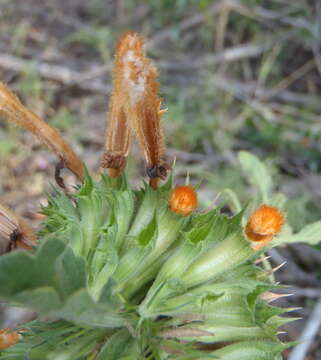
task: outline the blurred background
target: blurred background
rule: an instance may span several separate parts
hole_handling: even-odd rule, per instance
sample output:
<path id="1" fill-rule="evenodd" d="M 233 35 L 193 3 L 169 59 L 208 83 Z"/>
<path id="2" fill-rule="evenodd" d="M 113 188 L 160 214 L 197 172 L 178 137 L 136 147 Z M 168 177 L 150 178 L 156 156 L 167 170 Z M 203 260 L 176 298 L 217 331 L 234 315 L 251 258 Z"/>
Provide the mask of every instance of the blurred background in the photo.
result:
<path id="1" fill-rule="evenodd" d="M 111 86 L 111 70 L 115 43 L 119 35 L 126 30 L 136 30 L 146 37 L 148 55 L 153 58 L 160 72 L 161 96 L 168 111 L 164 118 L 169 158 L 176 158 L 175 174 L 182 183 L 188 170 L 193 183 L 201 182 L 200 195 L 204 207 L 214 203 L 224 187 L 232 188 L 246 201 L 252 190 L 241 178 L 237 154 L 242 148 L 255 154 L 265 161 L 273 175 L 279 190 L 289 196 L 288 219 L 296 231 L 321 217 L 321 2 L 317 0 L 176 0 L 113 0 L 0 0 L 0 79 L 9 85 L 27 106 L 61 131 L 90 169 L 98 171 L 102 150 L 106 125 L 106 114 Z M 45 191 L 50 190 L 56 158 L 41 147 L 38 141 L 18 128 L 1 120 L 0 125 L 1 199 L 36 226 L 40 222 L 39 203 L 45 204 Z M 288 325 L 286 339 L 298 339 L 317 300 L 321 297 L 321 246 L 313 248 L 303 245 L 291 245 L 270 259 L 275 266 L 286 259 L 287 263 L 276 275 L 281 281 L 292 286 L 293 297 L 284 301 L 285 305 L 304 307 L 295 314 L 305 319 Z M 135 186 L 140 184 L 143 171 L 139 150 L 136 146 L 128 167 Z M 305 358 L 316 360 L 321 358 L 321 335 L 316 335 Z"/>

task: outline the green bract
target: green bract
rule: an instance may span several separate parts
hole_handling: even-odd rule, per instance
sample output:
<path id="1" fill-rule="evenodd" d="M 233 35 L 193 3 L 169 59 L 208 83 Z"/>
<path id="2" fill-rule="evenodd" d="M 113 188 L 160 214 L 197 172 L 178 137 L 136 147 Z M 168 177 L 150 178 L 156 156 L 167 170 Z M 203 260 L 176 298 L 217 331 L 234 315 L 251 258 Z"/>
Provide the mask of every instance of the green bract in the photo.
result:
<path id="1" fill-rule="evenodd" d="M 168 200 L 172 185 L 171 179 L 156 191 L 146 186 L 137 191 L 130 188 L 124 176 L 116 180 L 104 176 L 96 183 L 88 174 L 83 185 L 70 197 L 57 190 L 49 197 L 49 204 L 43 211 L 47 216 L 39 236 L 41 242 L 34 252 L 16 251 L 0 257 L 0 297 L 11 304 L 26 306 L 38 312 L 39 320 L 24 325 L 23 340 L 13 347 L 1 352 L 0 359 L 63 360 L 94 359 L 98 360 L 143 359 L 185 359 L 264 360 L 281 359 L 280 352 L 288 346 L 281 343 L 277 337 L 278 327 L 290 319 L 279 316 L 286 310 L 271 306 L 262 299 L 262 294 L 277 286 L 269 282 L 267 273 L 255 264 L 258 255 L 244 237 L 241 223 L 243 212 L 231 218 L 222 215 L 217 208 L 206 213 L 199 211 L 190 216 L 184 217 L 169 211 Z"/>

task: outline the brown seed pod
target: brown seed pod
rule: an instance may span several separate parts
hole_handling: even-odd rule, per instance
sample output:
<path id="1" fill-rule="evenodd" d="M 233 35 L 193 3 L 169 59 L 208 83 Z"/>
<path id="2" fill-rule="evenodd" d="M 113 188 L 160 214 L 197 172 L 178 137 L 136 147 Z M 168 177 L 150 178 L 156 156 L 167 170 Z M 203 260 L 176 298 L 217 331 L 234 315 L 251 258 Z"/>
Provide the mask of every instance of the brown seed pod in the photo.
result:
<path id="1" fill-rule="evenodd" d="M 126 107 L 126 113 L 131 126 L 134 130 L 144 155 L 147 166 L 147 172 L 151 177 L 150 185 L 156 189 L 158 180 L 166 178 L 168 167 L 163 158 L 165 151 L 165 146 L 163 133 L 161 125 L 161 116 L 166 110 L 160 110 L 161 101 L 158 96 L 159 85 L 156 79 L 158 74 L 156 69 L 152 62 L 145 56 L 144 43 L 141 37 L 134 33 L 128 33 L 122 38 L 121 43 L 123 67 L 122 88 L 127 96 Z"/>
<path id="2" fill-rule="evenodd" d="M 284 223 L 284 217 L 280 210 L 274 207 L 266 205 L 262 205 L 257 209 L 253 212 L 249 218 L 245 228 L 245 233 L 248 239 L 253 242 L 252 247 L 257 250 L 267 245 L 273 238 L 276 235 L 280 232 L 282 227 Z"/>
<path id="3" fill-rule="evenodd" d="M 45 145 L 63 161 L 66 167 L 72 171 L 81 181 L 84 176 L 84 170 L 82 162 L 67 143 L 63 139 L 59 131 L 49 125 L 38 116 L 21 104 L 20 100 L 10 91 L 6 85 L 0 83 L 0 116 L 2 116 L 8 120 L 20 125 L 32 133 L 39 138 L 41 142 Z"/>
<path id="4" fill-rule="evenodd" d="M 36 237 L 31 229 L 26 222 L 12 211 L 2 204 L 0 202 L 0 237 L 7 241 L 6 251 L 10 251 L 13 249 L 18 248 L 31 249 L 36 243 Z"/>
<path id="5" fill-rule="evenodd" d="M 113 91 L 110 102 L 108 116 L 108 125 L 104 153 L 101 165 L 104 168 L 109 168 L 109 175 L 112 177 L 116 177 L 120 175 L 121 171 L 126 165 L 127 157 L 130 150 L 131 140 L 130 128 L 125 110 L 127 99 L 126 91 L 123 87 L 124 69 L 124 63 L 123 58 L 128 46 L 128 41 L 127 41 L 129 34 L 125 34 L 118 42 L 115 57 L 113 72 Z"/>

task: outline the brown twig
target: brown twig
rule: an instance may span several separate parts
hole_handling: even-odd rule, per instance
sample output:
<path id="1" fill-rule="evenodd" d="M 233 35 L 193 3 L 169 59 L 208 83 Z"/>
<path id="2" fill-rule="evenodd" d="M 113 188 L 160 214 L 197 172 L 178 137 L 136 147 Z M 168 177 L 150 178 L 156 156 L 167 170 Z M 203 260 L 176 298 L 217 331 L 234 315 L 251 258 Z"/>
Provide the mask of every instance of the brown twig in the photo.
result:
<path id="1" fill-rule="evenodd" d="M 320 34 L 320 30 L 318 35 L 314 35 L 315 38 L 312 47 L 312 49 L 314 56 L 315 63 L 320 75 L 321 75 L 321 53 Z M 318 24 L 320 29 L 321 19 L 321 4 L 320 2 L 316 2 L 316 16 L 315 23 Z"/>
<path id="2" fill-rule="evenodd" d="M 35 72 L 45 79 L 56 81 L 66 86 L 74 86 L 86 91 L 102 94 L 104 95 L 111 92 L 111 86 L 98 78 L 110 72 L 111 68 L 110 64 L 96 65 L 90 70 L 84 73 L 79 72 L 61 65 L 57 65 L 39 61 L 34 61 L 14 56 L 10 54 L 0 53 L 0 67 L 11 71 L 22 72 L 28 69 Z M 256 57 L 268 49 L 270 45 L 245 44 L 225 49 L 217 53 L 204 55 L 196 60 L 187 63 L 183 61 L 173 62 L 175 61 L 164 61 L 160 60 L 156 63 L 159 68 L 167 70 L 188 71 L 199 68 L 203 66 L 219 64 L 220 63 L 236 61 L 246 58 Z"/>
<path id="3" fill-rule="evenodd" d="M 321 298 L 321 288 L 306 288 L 290 287 L 286 287 L 285 291 L 289 292 L 293 294 L 293 296 L 300 296 L 310 298 Z"/>
<path id="4" fill-rule="evenodd" d="M 286 91 L 279 92 L 272 88 L 257 88 L 255 84 L 247 84 L 242 82 L 236 81 L 225 76 L 217 76 L 212 80 L 214 84 L 220 89 L 225 91 L 229 93 L 235 97 L 241 100 L 248 99 L 252 97 L 256 94 L 257 98 L 263 100 L 269 98 L 269 100 L 276 99 L 286 102 L 290 102 L 305 105 L 320 107 L 320 102 L 318 98 L 301 93 Z"/>
<path id="5" fill-rule="evenodd" d="M 175 24 L 175 32 L 180 32 L 188 30 L 201 24 L 204 20 L 210 16 L 213 16 L 219 13 L 221 9 L 224 5 L 224 1 L 220 1 L 219 3 L 215 2 L 212 6 L 208 8 L 206 12 L 202 13 L 198 13 L 185 19 L 178 24 Z M 156 33 L 147 43 L 147 46 L 152 49 L 157 47 L 163 42 L 171 38 L 173 32 L 173 28 L 167 28 Z"/>
<path id="6" fill-rule="evenodd" d="M 256 57 L 260 55 L 271 47 L 273 43 L 258 44 L 254 44 L 250 43 L 231 47 L 216 53 L 204 54 L 200 57 L 192 61 L 187 62 L 181 61 L 170 61 L 158 60 L 157 65 L 162 69 L 181 72 L 184 71 L 198 70 L 206 66 L 215 65 L 222 63 L 232 62 L 248 58 Z"/>
<path id="7" fill-rule="evenodd" d="M 47 79 L 56 81 L 67 86 L 77 86 L 83 90 L 103 94 L 110 92 L 111 88 L 99 80 L 87 81 L 90 73 L 83 74 L 77 71 L 71 69 L 64 66 L 51 64 L 44 62 L 33 61 L 21 58 L 5 53 L 1 53 L 0 58 L 0 67 L 9 70 L 19 72 L 23 72 L 27 69 L 34 72 Z"/>

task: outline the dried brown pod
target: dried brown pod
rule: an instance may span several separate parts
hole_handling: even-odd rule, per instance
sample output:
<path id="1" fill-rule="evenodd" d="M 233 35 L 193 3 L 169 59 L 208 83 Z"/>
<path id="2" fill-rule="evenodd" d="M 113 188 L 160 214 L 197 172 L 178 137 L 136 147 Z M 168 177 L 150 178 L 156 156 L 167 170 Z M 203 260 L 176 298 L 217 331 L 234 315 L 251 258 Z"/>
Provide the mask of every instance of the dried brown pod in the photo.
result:
<path id="1" fill-rule="evenodd" d="M 29 226 L 22 218 L 17 215 L 11 210 L 4 205 L 0 203 L 0 237 L 6 241 L 7 241 L 6 247 L 6 251 L 10 251 L 15 248 L 19 248 L 30 249 L 36 244 L 36 237 L 33 232 Z"/>
<path id="2" fill-rule="evenodd" d="M 18 98 L 12 93 L 6 85 L 0 83 L 0 115 L 8 120 L 20 125 L 31 132 L 40 139 L 40 141 L 59 157 L 66 167 L 72 171 L 81 181 L 84 176 L 84 170 L 82 162 L 67 143 L 63 139 L 59 131 L 49 125 L 38 116 L 24 106 L 22 104 Z"/>
<path id="3" fill-rule="evenodd" d="M 151 180 L 150 185 L 156 189 L 159 179 L 165 179 L 169 167 L 164 160 L 165 146 L 164 137 L 161 125 L 161 116 L 166 110 L 160 110 L 161 101 L 158 95 L 159 85 L 156 79 L 158 74 L 156 68 L 151 61 L 145 55 L 143 39 L 135 33 L 128 33 L 123 36 L 119 47 L 122 51 L 123 72 L 122 81 L 122 88 L 127 96 L 126 103 L 126 112 L 130 125 L 133 129 L 141 147 L 147 164 L 147 173 Z"/>
<path id="4" fill-rule="evenodd" d="M 125 112 L 125 108 L 127 100 L 127 95 L 123 88 L 124 66 L 123 57 L 127 47 L 126 33 L 119 41 L 116 49 L 113 72 L 113 91 L 110 102 L 108 116 L 108 125 L 104 153 L 101 166 L 109 169 L 109 175 L 112 177 L 116 177 L 120 175 L 122 169 L 125 167 L 128 154 L 130 150 L 131 140 L 130 127 L 127 120 L 127 116 Z"/>

